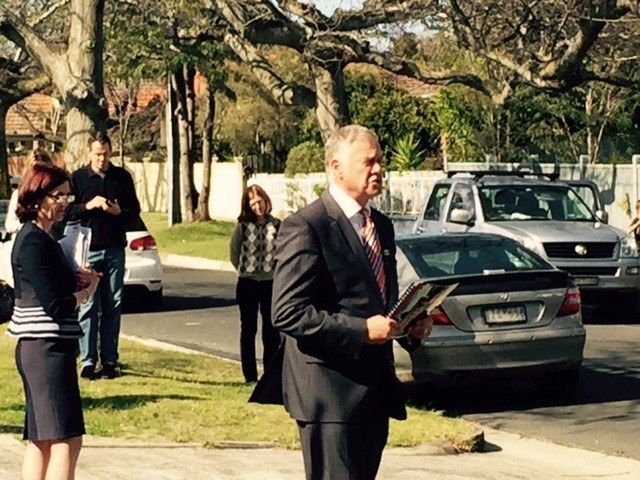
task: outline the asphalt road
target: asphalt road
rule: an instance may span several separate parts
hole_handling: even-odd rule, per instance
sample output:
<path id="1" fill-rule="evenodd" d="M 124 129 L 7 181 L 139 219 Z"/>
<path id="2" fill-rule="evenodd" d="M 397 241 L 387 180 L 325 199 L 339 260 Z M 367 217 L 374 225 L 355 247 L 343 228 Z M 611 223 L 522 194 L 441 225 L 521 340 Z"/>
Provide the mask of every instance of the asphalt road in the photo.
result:
<path id="1" fill-rule="evenodd" d="M 550 402 L 541 398 L 528 382 L 496 382 L 452 389 L 427 390 L 419 398 L 420 402 L 451 416 L 461 416 L 468 420 L 506 431 L 557 443 L 640 459 L 640 444 L 637 433 L 640 419 L 640 326 L 603 323 L 587 325 L 587 341 L 584 366 L 577 394 L 568 402 Z M 123 333 L 179 345 L 237 360 L 239 345 L 239 323 L 234 291 L 236 278 L 234 273 L 202 271 L 173 268 L 165 268 L 165 304 L 162 312 L 146 313 L 127 312 L 123 318 Z"/>

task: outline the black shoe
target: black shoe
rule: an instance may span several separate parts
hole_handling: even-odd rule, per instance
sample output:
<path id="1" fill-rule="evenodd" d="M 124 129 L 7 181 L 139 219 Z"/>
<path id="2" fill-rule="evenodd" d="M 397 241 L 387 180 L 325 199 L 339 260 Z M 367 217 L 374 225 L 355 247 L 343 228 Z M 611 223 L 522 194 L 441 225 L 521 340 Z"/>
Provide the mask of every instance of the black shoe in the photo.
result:
<path id="1" fill-rule="evenodd" d="M 95 371 L 95 366 L 93 365 L 85 365 L 82 369 L 80 375 L 81 378 L 84 378 L 89 380 L 93 380 L 96 378 Z"/>
<path id="2" fill-rule="evenodd" d="M 116 367 L 116 365 L 112 364 L 105 364 L 100 372 L 100 376 L 101 378 L 110 379 L 115 379 L 118 375 Z"/>

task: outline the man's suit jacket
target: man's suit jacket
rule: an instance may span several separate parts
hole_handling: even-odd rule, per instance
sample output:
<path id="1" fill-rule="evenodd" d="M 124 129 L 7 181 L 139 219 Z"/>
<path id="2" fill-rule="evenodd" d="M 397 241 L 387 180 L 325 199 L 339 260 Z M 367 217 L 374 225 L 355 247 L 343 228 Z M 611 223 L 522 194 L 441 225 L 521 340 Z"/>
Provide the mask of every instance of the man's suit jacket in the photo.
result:
<path id="1" fill-rule="evenodd" d="M 387 298 L 383 300 L 360 239 L 349 220 L 329 193 L 325 192 L 318 200 L 289 217 L 282 223 L 277 242 L 272 314 L 274 326 L 284 335 L 281 367 L 277 361 L 271 363 L 251 400 L 261 402 L 260 394 L 277 388 L 281 368 L 282 400 L 287 410 L 294 419 L 309 422 L 364 422 L 373 415 L 384 415 L 400 419 L 406 418 L 405 408 L 393 367 L 393 355 L 391 341 L 381 345 L 365 344 L 365 319 L 371 316 L 386 313 L 388 307 L 396 301 L 398 293 L 393 226 L 388 218 L 374 209 L 371 214 L 381 243 L 387 283 Z"/>

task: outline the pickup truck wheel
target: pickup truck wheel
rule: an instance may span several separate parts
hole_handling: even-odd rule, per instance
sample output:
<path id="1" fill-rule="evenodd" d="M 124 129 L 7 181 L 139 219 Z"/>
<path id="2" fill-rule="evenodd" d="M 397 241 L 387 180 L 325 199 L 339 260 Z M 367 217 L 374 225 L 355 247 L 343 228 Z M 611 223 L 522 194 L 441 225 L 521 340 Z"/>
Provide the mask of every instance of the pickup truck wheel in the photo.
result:
<path id="1" fill-rule="evenodd" d="M 550 399 L 565 399 L 573 395 L 577 387 L 579 379 L 579 369 L 573 369 L 547 373 L 534 381 L 536 388 L 541 395 Z"/>

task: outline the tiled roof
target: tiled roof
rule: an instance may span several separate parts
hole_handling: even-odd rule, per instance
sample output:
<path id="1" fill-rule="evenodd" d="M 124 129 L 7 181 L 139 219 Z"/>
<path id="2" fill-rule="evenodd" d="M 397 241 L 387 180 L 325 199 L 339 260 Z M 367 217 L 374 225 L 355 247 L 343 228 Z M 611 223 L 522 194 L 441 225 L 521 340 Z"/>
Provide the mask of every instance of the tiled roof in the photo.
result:
<path id="1" fill-rule="evenodd" d="M 51 135 L 51 115 L 53 108 L 58 102 L 55 98 L 45 94 L 40 93 L 36 93 L 24 99 L 11 107 L 8 112 L 5 124 L 5 131 L 8 136 L 35 136 L 42 133 Z M 137 95 L 137 101 L 138 109 L 144 109 L 154 98 L 158 97 L 162 98 L 166 97 L 166 85 L 162 82 L 158 82 L 144 81 Z M 111 109 L 114 103 L 107 91 L 106 95 Z"/>
<path id="2" fill-rule="evenodd" d="M 58 101 L 47 94 L 36 93 L 26 98 L 9 108 L 6 119 L 5 126 L 5 131 L 7 135 L 34 136 L 42 132 L 51 132 L 51 127 L 52 113 Z"/>
<path id="3" fill-rule="evenodd" d="M 8 136 L 34 136 L 40 133 L 51 133 L 51 111 L 57 100 L 47 94 L 36 93 L 24 99 L 9 109 L 4 127 Z M 166 98 L 166 84 L 162 81 L 143 81 L 137 94 L 137 106 L 139 110 L 144 109 L 155 98 Z M 196 95 L 205 94 L 207 87 L 206 80 L 201 75 L 197 75 L 195 81 Z M 114 102 L 107 88 L 105 90 L 111 114 L 114 110 Z"/>
<path id="4" fill-rule="evenodd" d="M 381 71 L 380 75 L 383 80 L 407 91 L 410 95 L 418 97 L 427 98 L 437 93 L 441 87 L 438 85 L 429 84 L 417 79 L 403 75 L 399 75 L 384 71 Z"/>

